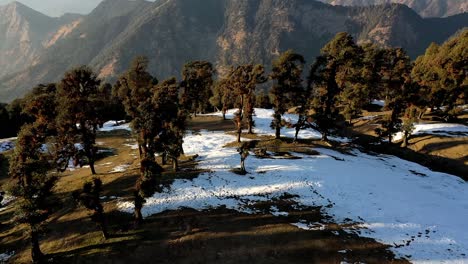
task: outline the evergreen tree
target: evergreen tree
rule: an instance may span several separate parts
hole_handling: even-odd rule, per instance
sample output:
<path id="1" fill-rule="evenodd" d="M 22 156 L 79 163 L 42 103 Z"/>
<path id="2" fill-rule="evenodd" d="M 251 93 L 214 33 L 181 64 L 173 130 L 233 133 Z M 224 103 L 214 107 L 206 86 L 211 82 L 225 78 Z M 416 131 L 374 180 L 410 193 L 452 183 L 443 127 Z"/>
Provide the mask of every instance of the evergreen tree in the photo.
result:
<path id="1" fill-rule="evenodd" d="M 247 65 L 241 65 L 233 69 L 232 70 L 229 75 L 229 86 L 232 90 L 235 96 L 238 98 L 236 102 L 238 110 L 235 114 L 234 121 L 236 124 L 238 137 L 236 141 L 241 142 L 241 137 L 243 121 L 244 117 L 247 117 L 248 129 L 248 133 L 253 133 L 254 122 L 253 118 L 254 110 L 255 90 L 257 85 L 266 82 L 267 79 L 264 75 L 264 67 L 261 65 L 245 64 Z"/>
<path id="2" fill-rule="evenodd" d="M 103 83 L 99 88 L 99 92 L 101 99 L 102 104 L 98 106 L 97 110 L 101 121 L 105 121 L 114 120 L 118 121 L 126 119 L 126 113 L 123 104 L 119 99 L 114 93 L 112 85 L 108 83 Z"/>
<path id="3" fill-rule="evenodd" d="M 312 117 L 316 126 L 314 126 L 322 135 L 322 140 L 327 141 L 329 133 L 331 128 L 335 127 L 336 122 L 341 119 L 341 117 L 337 102 L 338 102 L 338 96 L 340 91 L 336 79 L 336 65 L 333 60 L 325 56 L 319 56 L 311 68 L 309 78 L 310 82 L 313 86 L 312 94 L 311 107 L 313 111 Z"/>
<path id="4" fill-rule="evenodd" d="M 366 43 L 361 46 L 363 54 L 362 57 L 362 68 L 361 72 L 362 84 L 365 87 L 362 87 L 364 93 L 363 96 L 367 96 L 365 104 L 370 104 L 373 99 L 379 99 L 381 95 L 383 88 L 381 74 L 381 69 L 383 64 L 384 54 L 384 49 L 382 49 L 375 44 L 371 43 Z"/>
<path id="5" fill-rule="evenodd" d="M 221 111 L 223 116 L 223 120 L 226 120 L 226 113 L 229 109 L 234 107 L 236 103 L 236 97 L 232 89 L 229 84 L 229 78 L 222 78 L 215 82 L 213 91 L 213 95 L 210 99 L 210 102 L 213 106 Z"/>
<path id="6" fill-rule="evenodd" d="M 92 221 L 96 223 L 99 227 L 105 240 L 109 238 L 109 236 L 105 219 L 104 210 L 100 198 L 102 190 L 102 181 L 98 178 L 93 178 L 92 181 L 89 181 L 84 184 L 82 190 L 80 190 L 73 192 L 73 198 L 83 206 L 88 209 L 93 211 L 93 213 L 90 217 Z"/>
<path id="7" fill-rule="evenodd" d="M 205 61 L 193 61 L 195 62 L 190 62 L 184 65 L 182 72 L 183 79 L 181 83 L 182 91 L 182 103 L 185 108 L 196 116 L 197 112 L 204 112 L 208 110 L 209 104 L 208 99 L 212 97 L 213 76 L 215 72 L 212 64 Z"/>
<path id="8" fill-rule="evenodd" d="M 256 107 L 261 108 L 267 109 L 271 109 L 273 106 L 271 102 L 269 94 L 263 90 L 256 94 L 256 98 L 255 103 L 256 101 Z"/>
<path id="9" fill-rule="evenodd" d="M 363 107 L 367 102 L 368 97 L 367 82 L 365 78 L 367 73 L 363 61 L 364 53 L 362 48 L 356 45 L 351 35 L 343 32 L 337 34 L 333 39 L 322 48 L 321 53 L 325 57 L 332 62 L 335 68 L 335 80 L 338 86 L 339 93 L 337 98 L 341 114 L 349 121 L 351 125 L 353 117 L 358 115 Z"/>
<path id="10" fill-rule="evenodd" d="M 172 160 L 173 168 L 176 172 L 178 169 L 178 159 L 183 152 L 182 146 L 186 128 L 186 121 L 188 114 L 179 104 L 179 84 L 175 78 L 171 78 L 164 81 L 157 85 L 153 98 L 153 102 L 155 106 L 155 111 L 157 111 L 159 120 L 162 122 L 162 130 L 157 141 L 163 153 L 163 161 L 167 156 Z"/>
<path id="11" fill-rule="evenodd" d="M 162 130 L 162 123 L 158 116 L 158 111 L 153 102 L 153 96 L 155 93 L 155 88 L 158 82 L 147 70 L 148 64 L 148 59 L 144 57 L 136 57 L 133 61 L 129 70 L 119 78 L 114 89 L 116 93 L 124 105 L 127 113 L 132 119 L 131 126 L 137 138 L 140 156 L 140 176 L 137 180 L 134 193 L 135 201 L 135 224 L 138 225 L 142 222 L 142 216 L 141 211 L 146 197 L 150 197 L 157 189 L 158 180 L 163 169 L 156 163 L 155 154 L 158 149 L 157 140 Z"/>
<path id="12" fill-rule="evenodd" d="M 282 120 L 282 116 L 287 110 L 294 98 L 299 98 L 304 89 L 302 86 L 302 78 L 301 78 L 303 67 L 305 63 L 303 56 L 295 53 L 290 49 L 282 54 L 278 59 L 273 62 L 272 74 L 271 72 L 270 77 L 275 82 L 270 92 L 273 102 L 273 106 L 275 111 L 273 120 L 271 125 L 275 130 L 275 135 L 276 139 L 279 139 L 281 134 Z"/>
<path id="13" fill-rule="evenodd" d="M 38 96 L 28 96 L 28 103 L 26 107 L 27 111 L 32 115 L 35 121 L 31 124 L 24 125 L 19 133 L 14 153 L 10 160 L 9 174 L 12 180 L 12 184 L 9 190 L 10 194 L 17 198 L 16 203 L 16 222 L 26 224 L 29 228 L 29 233 L 31 244 L 31 255 L 33 263 L 44 263 L 44 257 L 39 244 L 40 236 L 44 231 L 45 222 L 52 212 L 57 203 L 53 195 L 53 189 L 57 181 L 57 177 L 50 174 L 50 170 L 54 167 L 51 157 L 47 153 L 43 151 L 43 145 L 47 143 L 50 131 L 51 131 L 55 111 L 50 107 L 54 107 L 53 100 L 47 90 L 52 87 L 39 86 L 32 92 Z"/>
<path id="14" fill-rule="evenodd" d="M 96 132 L 101 122 L 98 109 L 102 104 L 99 88 L 101 82 L 90 68 L 86 66 L 82 66 L 67 72 L 59 84 L 57 92 L 58 108 L 57 124 L 60 146 L 63 149 L 70 150 L 70 153 L 64 153 L 66 157 L 61 159 L 66 162 L 70 157 L 75 157 L 75 165 L 78 161 L 81 165 L 83 164 L 82 157 L 86 157 L 93 175 L 96 174 L 94 166 L 97 152 L 97 147 L 95 146 Z M 76 143 L 80 144 L 80 147 L 71 147 Z"/>
<path id="15" fill-rule="evenodd" d="M 385 50 L 385 57 L 384 64 L 382 68 L 383 81 L 385 85 L 386 103 L 385 108 L 391 111 L 389 115 L 385 117 L 382 124 L 383 130 L 376 130 L 380 136 L 387 136 L 390 144 L 391 143 L 393 134 L 400 131 L 402 124 L 401 116 L 406 110 L 409 105 L 410 97 L 414 92 L 415 87 L 416 87 L 412 81 L 410 74 L 412 69 L 411 61 L 404 50 L 400 48 L 389 48 Z"/>
<path id="16" fill-rule="evenodd" d="M 468 55 L 468 30 L 466 29 L 455 36 L 440 46 L 434 43 L 429 46 L 424 55 L 419 57 L 416 61 L 412 72 L 412 76 L 417 83 L 422 87 L 422 96 L 423 100 L 422 104 L 427 107 L 440 109 L 444 105 L 444 110 L 447 120 L 454 118 L 459 114 L 459 110 L 456 106 L 466 103 L 466 96 L 468 93 L 468 67 L 466 62 Z"/>

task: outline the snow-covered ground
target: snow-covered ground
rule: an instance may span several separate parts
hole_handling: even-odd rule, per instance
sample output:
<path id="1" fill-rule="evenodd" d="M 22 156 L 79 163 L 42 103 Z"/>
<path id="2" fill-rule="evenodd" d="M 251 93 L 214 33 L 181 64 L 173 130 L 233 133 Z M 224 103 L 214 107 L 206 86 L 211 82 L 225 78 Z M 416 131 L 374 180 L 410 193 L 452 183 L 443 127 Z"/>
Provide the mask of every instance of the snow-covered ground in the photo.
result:
<path id="1" fill-rule="evenodd" d="M 254 120 L 255 122 L 254 133 L 264 135 L 275 136 L 275 131 L 269 127 L 272 120 L 273 110 L 265 109 L 255 108 L 255 115 Z M 303 139 L 321 139 L 321 135 L 318 131 L 311 129 L 304 129 L 299 132 L 298 138 Z M 280 135 L 293 138 L 295 135 L 295 128 L 282 128 Z M 283 119 L 293 124 L 297 122 L 298 116 L 295 114 L 283 114 Z M 230 109 L 226 114 L 226 118 L 232 119 L 237 109 Z M 330 139 L 335 141 L 346 142 L 350 140 L 343 138 L 335 137 L 331 136 Z M 206 115 L 213 116 L 222 116 L 221 112 L 210 114 Z M 232 130 L 235 130 L 234 126 Z"/>
<path id="2" fill-rule="evenodd" d="M 99 128 L 99 131 L 103 132 L 107 132 L 117 130 L 126 130 L 131 131 L 131 129 L 129 125 L 129 123 L 125 123 L 125 121 L 109 121 L 104 123 L 102 128 Z"/>
<path id="3" fill-rule="evenodd" d="M 223 206 L 243 212 L 254 213 L 248 205 L 254 202 L 268 200 L 286 193 L 297 195 L 296 202 L 306 206 L 322 206 L 323 213 L 332 216 L 336 223 L 345 223 L 347 217 L 359 224 L 362 234 L 392 246 L 392 250 L 399 256 L 408 258 L 417 263 L 468 263 L 468 233 L 466 229 L 468 220 L 468 184 L 457 177 L 431 171 L 427 168 L 392 156 L 380 155 L 369 155 L 354 149 L 350 155 L 327 149 L 316 149 L 321 155 L 311 156 L 295 153 L 300 159 L 293 160 L 271 159 L 259 159 L 254 156 L 249 157 L 246 162 L 249 173 L 245 176 L 240 176 L 230 171 L 239 166 L 240 158 L 235 149 L 222 147 L 227 143 L 234 141 L 235 137 L 219 132 L 200 131 L 200 133 L 186 135 L 184 147 L 187 154 L 199 154 L 199 167 L 211 170 L 192 180 L 176 180 L 170 188 L 149 198 L 143 209 L 144 217 L 167 210 L 187 207 L 198 209 L 213 208 Z M 272 134 L 268 119 L 271 119 L 271 111 L 256 109 L 256 133 Z M 305 229 L 324 228 L 320 223 L 301 222 L 292 224 Z M 133 202 L 119 202 L 120 209 L 129 213 L 133 211 Z M 272 214 L 280 216 L 285 214 L 272 207 Z M 314 135 L 315 131 L 304 131 L 301 137 Z"/>
<path id="4" fill-rule="evenodd" d="M 468 137 L 468 126 L 461 124 L 439 123 L 414 123 L 414 129 L 411 135 L 416 135 L 425 134 L 450 137 Z M 394 136 L 394 140 L 398 141 L 403 138 L 403 134 L 400 132 Z"/>
<path id="5" fill-rule="evenodd" d="M 15 146 L 14 140 L 15 142 L 17 138 L 16 137 L 14 138 L 10 138 L 0 139 L 0 153 L 8 151 L 14 148 Z"/>
<path id="6" fill-rule="evenodd" d="M 15 253 L 16 252 L 12 252 L 8 253 L 8 252 L 6 253 L 1 253 L 0 256 L 0 263 L 6 263 Z"/>

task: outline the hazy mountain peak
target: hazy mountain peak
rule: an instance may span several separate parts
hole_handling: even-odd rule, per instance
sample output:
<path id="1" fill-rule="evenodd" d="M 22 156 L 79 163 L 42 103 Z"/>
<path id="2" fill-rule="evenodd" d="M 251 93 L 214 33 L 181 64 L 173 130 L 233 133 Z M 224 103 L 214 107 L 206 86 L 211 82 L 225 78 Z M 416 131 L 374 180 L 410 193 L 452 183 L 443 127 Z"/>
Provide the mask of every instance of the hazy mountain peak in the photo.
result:
<path id="1" fill-rule="evenodd" d="M 468 12 L 468 1 L 460 0 L 318 0 L 320 1 L 334 5 L 353 6 L 364 6 L 384 4 L 391 3 L 397 3 L 406 5 L 413 9 L 417 12 L 423 17 L 443 17 L 450 16 L 462 13 Z"/>
<path id="2" fill-rule="evenodd" d="M 280 52 L 292 48 L 310 61 L 317 55 L 321 47 L 338 32 L 348 31 L 358 41 L 370 41 L 386 46 L 404 47 L 413 58 L 423 53 L 431 42 L 441 43 L 462 27 L 467 25 L 468 14 L 446 18 L 424 19 L 411 9 L 400 4 L 358 7 L 333 6 L 310 0 L 161 0 L 154 2 L 122 0 L 105 0 L 89 14 L 67 23 L 48 18 L 52 21 L 47 31 L 26 27 L 19 32 L 42 45 L 36 46 L 26 42 L 22 49 L 1 49 L 5 42 L 17 47 L 22 38 L 7 37 L 8 41 L 0 41 L 0 56 L 0 69 L 12 75 L 0 79 L 0 101 L 8 101 L 22 95 L 35 84 L 57 81 L 71 67 L 84 64 L 91 66 L 101 77 L 112 80 L 126 69 L 133 58 L 138 55 L 144 55 L 150 58 L 149 70 L 159 78 L 179 76 L 182 65 L 190 60 L 208 60 L 215 64 L 219 73 L 228 66 L 243 63 L 263 63 L 267 68 Z"/>

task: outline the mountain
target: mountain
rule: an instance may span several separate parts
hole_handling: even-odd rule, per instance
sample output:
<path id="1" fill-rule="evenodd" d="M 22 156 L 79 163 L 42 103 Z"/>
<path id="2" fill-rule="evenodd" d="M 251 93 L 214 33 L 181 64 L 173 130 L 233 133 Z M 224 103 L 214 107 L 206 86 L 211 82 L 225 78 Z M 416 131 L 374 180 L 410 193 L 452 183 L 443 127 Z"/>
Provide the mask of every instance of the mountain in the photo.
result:
<path id="1" fill-rule="evenodd" d="M 18 72 L 0 79 L 0 101 L 9 101 L 22 95 L 33 86 L 39 83 L 57 81 L 67 69 L 82 64 L 87 64 L 94 68 L 101 77 L 111 81 L 128 67 L 131 60 L 137 55 L 146 55 L 150 60 L 150 70 L 160 79 L 179 75 L 183 64 L 191 60 L 207 60 L 215 63 L 218 73 L 223 74 L 229 65 L 252 62 L 270 65 L 272 60 L 281 52 L 291 48 L 304 55 L 310 63 L 319 52 L 320 48 L 338 32 L 345 31 L 350 33 L 359 41 L 372 41 L 385 46 L 403 46 L 413 58 L 423 53 L 431 42 L 441 43 L 464 26 L 468 26 L 468 13 L 446 18 L 424 19 L 405 5 L 396 4 L 376 6 L 354 7 L 334 6 L 310 0 L 158 0 L 154 2 L 119 0 L 105 0 L 92 13 L 81 18 L 81 22 L 56 39 L 50 47 L 44 49 L 35 60 L 35 64 Z"/>
<path id="2" fill-rule="evenodd" d="M 43 50 L 45 46 L 51 46 L 52 42 L 58 31 L 65 35 L 66 30 L 60 28 L 80 18 L 78 15 L 68 14 L 60 18 L 51 18 L 40 13 L 18 2 L 13 2 L 0 8 L 0 77 L 6 74 L 21 70 L 30 65 L 34 65 L 39 54 Z"/>
<path id="3" fill-rule="evenodd" d="M 408 6 L 417 12 L 423 17 L 445 17 L 468 12 L 468 1 L 464 0 L 320 0 L 320 1 L 334 5 L 351 6 L 364 6 L 385 4 L 392 3 L 396 3 L 403 4 Z"/>

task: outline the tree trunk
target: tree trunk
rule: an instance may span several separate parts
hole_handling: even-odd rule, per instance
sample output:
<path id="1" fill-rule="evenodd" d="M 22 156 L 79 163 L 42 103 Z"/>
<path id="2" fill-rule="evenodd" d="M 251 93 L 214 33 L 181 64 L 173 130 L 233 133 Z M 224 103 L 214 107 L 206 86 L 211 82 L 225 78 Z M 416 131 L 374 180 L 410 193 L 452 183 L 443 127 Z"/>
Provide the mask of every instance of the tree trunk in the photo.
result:
<path id="1" fill-rule="evenodd" d="M 254 134 L 253 131 L 253 120 L 252 116 L 249 116 L 248 121 L 248 134 Z"/>
<path id="2" fill-rule="evenodd" d="M 277 124 L 276 127 L 275 137 L 276 139 L 280 139 L 281 135 L 281 128 L 279 124 Z"/>
<path id="3" fill-rule="evenodd" d="M 392 135 L 390 131 L 389 133 L 388 138 L 390 145 L 392 142 Z"/>
<path id="4" fill-rule="evenodd" d="M 226 120 L 226 110 L 223 108 L 222 112 L 223 120 Z"/>
<path id="5" fill-rule="evenodd" d="M 140 143 L 138 143 L 139 155 L 141 161 L 142 157 L 142 153 L 143 155 L 142 148 L 142 147 Z"/>
<path id="6" fill-rule="evenodd" d="M 421 111 L 418 116 L 418 120 L 421 120 L 423 117 L 425 113 L 425 109 L 421 110 Z"/>
<path id="7" fill-rule="evenodd" d="M 44 255 L 40 249 L 39 242 L 38 234 L 36 231 L 32 231 L 31 234 L 31 251 L 32 263 L 37 264 L 43 263 L 43 261 Z"/>
<path id="8" fill-rule="evenodd" d="M 139 194 L 138 190 L 136 190 L 134 194 L 135 198 L 135 206 L 134 211 L 135 223 L 135 227 L 137 227 L 141 225 L 143 219 L 141 211 L 143 204 L 143 199 Z"/>
<path id="9" fill-rule="evenodd" d="M 95 163 L 93 159 L 91 159 L 89 160 L 90 170 L 91 168 L 92 175 L 96 175 L 95 166 L 94 167 Z"/>
<path id="10" fill-rule="evenodd" d="M 294 142 L 297 142 L 298 140 L 298 135 L 300 131 L 301 126 L 298 124 L 295 129 L 296 130 L 294 140 Z"/>
<path id="11" fill-rule="evenodd" d="M 237 134 L 237 142 L 240 143 L 241 141 L 241 137 L 242 129 L 241 125 L 238 124 L 237 127 L 238 125 Z"/>
<path id="12" fill-rule="evenodd" d="M 406 148 L 408 146 L 409 142 L 409 137 L 410 137 L 409 133 L 405 132 L 404 133 L 404 137 L 403 146 L 401 146 Z"/>
<path id="13" fill-rule="evenodd" d="M 166 153 L 163 152 L 161 157 L 162 163 L 162 165 L 166 165 L 167 163 L 167 157 Z"/>
<path id="14" fill-rule="evenodd" d="M 172 158 L 173 171 L 174 170 L 176 173 L 179 169 L 178 164 L 178 159 L 176 158 Z"/>
<path id="15" fill-rule="evenodd" d="M 281 135 L 281 114 L 277 113 L 275 113 L 275 116 L 274 116 L 276 124 L 275 125 L 275 137 L 276 139 L 280 139 Z"/>
<path id="16" fill-rule="evenodd" d="M 103 236 L 105 240 L 109 239 L 109 233 L 107 231 L 107 227 L 106 223 L 102 222 L 100 225 L 102 234 L 102 238 Z"/>
<path id="17" fill-rule="evenodd" d="M 322 135 L 322 141 L 326 141 L 324 142 L 328 141 L 328 136 L 326 132 L 323 132 Z"/>

